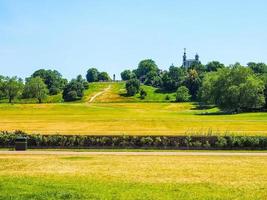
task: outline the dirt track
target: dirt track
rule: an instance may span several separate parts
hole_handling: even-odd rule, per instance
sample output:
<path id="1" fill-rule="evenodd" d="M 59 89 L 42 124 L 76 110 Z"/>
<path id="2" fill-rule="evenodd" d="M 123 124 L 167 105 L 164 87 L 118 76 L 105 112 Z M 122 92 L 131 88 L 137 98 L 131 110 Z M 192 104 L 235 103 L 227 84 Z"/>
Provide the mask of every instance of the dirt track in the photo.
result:
<path id="1" fill-rule="evenodd" d="M 0 155 L 72 155 L 81 156 L 100 155 L 104 155 L 123 156 L 262 156 L 267 157 L 267 152 L 85 152 L 65 151 L 0 151 Z"/>
<path id="2" fill-rule="evenodd" d="M 97 93 L 93 96 L 90 98 L 89 103 L 92 103 L 96 97 L 97 97 L 108 91 L 111 87 L 111 85 L 110 85 L 102 91 Z"/>

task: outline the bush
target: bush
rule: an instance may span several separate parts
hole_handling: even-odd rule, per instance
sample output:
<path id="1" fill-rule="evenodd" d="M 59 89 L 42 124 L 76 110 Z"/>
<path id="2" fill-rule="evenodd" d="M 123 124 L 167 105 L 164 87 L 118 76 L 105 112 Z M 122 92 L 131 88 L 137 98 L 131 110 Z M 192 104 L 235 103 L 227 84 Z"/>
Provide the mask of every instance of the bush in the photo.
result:
<path id="1" fill-rule="evenodd" d="M 217 137 L 217 142 L 216 140 L 215 146 L 218 148 L 222 148 L 227 146 L 227 142 L 226 138 L 222 137 Z"/>
<path id="2" fill-rule="evenodd" d="M 191 96 L 189 93 L 189 91 L 187 87 L 183 86 L 182 86 L 178 88 L 176 94 L 176 101 L 179 102 L 188 102 L 190 100 Z"/>

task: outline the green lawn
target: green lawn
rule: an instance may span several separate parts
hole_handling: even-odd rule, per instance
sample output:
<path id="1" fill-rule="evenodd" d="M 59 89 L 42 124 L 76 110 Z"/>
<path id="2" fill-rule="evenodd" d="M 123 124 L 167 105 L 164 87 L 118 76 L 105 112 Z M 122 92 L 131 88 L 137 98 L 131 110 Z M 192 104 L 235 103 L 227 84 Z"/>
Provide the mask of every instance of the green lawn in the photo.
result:
<path id="1" fill-rule="evenodd" d="M 16 104 L 12 105 L 6 104 L 0 104 L 0 126 L 2 130 L 23 130 L 30 133 L 65 134 L 85 134 L 108 135 L 116 134 L 145 135 L 147 134 L 160 135 L 211 134 L 227 134 L 250 135 L 267 135 L 267 113 L 247 113 L 232 115 L 213 115 L 218 109 L 199 110 L 192 103 L 67 103 L 65 104 Z"/>
<path id="2" fill-rule="evenodd" d="M 194 200 L 212 199 L 223 200 L 261 200 L 267 198 L 267 159 L 264 157 L 252 156 L 248 157 L 244 156 L 119 156 L 111 155 L 107 156 L 103 155 L 78 156 L 64 155 L 3 155 L 0 155 L 0 199 L 21 200 L 30 200 L 34 199 L 38 200 L 49 199 L 57 200 L 62 199 L 84 200 L 88 199 L 99 200 L 127 199 L 131 200 L 135 199 L 142 200 L 152 199 L 159 200 Z"/>

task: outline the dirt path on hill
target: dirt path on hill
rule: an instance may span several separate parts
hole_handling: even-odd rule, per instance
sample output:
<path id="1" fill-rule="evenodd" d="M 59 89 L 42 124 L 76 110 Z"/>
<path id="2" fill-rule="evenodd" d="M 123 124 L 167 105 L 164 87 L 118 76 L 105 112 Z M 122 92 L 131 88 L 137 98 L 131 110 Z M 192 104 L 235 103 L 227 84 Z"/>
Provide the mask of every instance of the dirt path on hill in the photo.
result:
<path id="1" fill-rule="evenodd" d="M 97 97 L 108 91 L 111 87 L 111 85 L 108 85 L 108 87 L 104 89 L 104 90 L 97 93 L 93 96 L 92 96 L 88 102 L 88 103 L 92 103 L 96 97 Z"/>
<path id="2" fill-rule="evenodd" d="M 122 156 L 260 156 L 267 157 L 267 152 L 85 152 L 65 151 L 47 151 L 32 150 L 28 151 L 0 151 L 0 155 L 60 155 L 65 156 L 63 155 L 78 156 L 86 156 L 101 155 Z"/>

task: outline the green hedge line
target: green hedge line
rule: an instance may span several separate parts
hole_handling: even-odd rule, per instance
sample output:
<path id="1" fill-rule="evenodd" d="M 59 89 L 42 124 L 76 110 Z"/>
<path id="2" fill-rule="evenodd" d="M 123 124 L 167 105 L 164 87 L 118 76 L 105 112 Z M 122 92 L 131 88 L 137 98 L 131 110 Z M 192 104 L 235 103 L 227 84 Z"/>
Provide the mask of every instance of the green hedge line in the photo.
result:
<path id="1" fill-rule="evenodd" d="M 28 145 L 29 148 L 140 148 L 163 149 L 267 149 L 267 137 L 259 136 L 124 136 L 97 136 L 75 135 L 38 135 L 40 134 L 30 135 L 20 131 L 14 132 L 0 132 L 0 147 L 13 147 L 15 144 L 15 139 L 19 136 L 23 136 L 27 137 Z"/>

